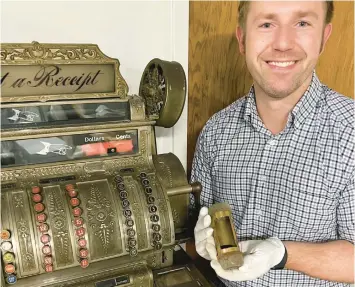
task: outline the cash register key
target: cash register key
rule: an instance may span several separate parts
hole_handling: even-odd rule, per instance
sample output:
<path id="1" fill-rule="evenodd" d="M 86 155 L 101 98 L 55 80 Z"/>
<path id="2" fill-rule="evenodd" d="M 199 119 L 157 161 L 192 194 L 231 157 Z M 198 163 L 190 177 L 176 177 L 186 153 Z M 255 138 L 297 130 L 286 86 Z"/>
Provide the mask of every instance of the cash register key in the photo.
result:
<path id="1" fill-rule="evenodd" d="M 82 213 L 82 209 L 79 207 L 75 207 L 73 210 L 73 215 L 76 217 L 80 217 Z"/>
<path id="2" fill-rule="evenodd" d="M 114 177 L 115 182 L 118 183 L 119 183 L 123 182 L 123 178 L 121 176 L 117 175 Z"/>
<path id="3" fill-rule="evenodd" d="M 65 187 L 66 190 L 69 191 L 74 190 L 74 185 L 72 184 L 67 184 Z"/>
<path id="4" fill-rule="evenodd" d="M 78 194 L 78 193 L 74 188 L 73 190 L 69 190 L 68 193 L 69 197 L 73 198 L 77 196 Z"/>
<path id="5" fill-rule="evenodd" d="M 14 273 L 15 271 L 15 266 L 12 264 L 7 264 L 7 266 L 6 264 L 4 268 L 5 272 L 5 273 L 10 274 Z"/>
<path id="6" fill-rule="evenodd" d="M 126 224 L 128 227 L 132 227 L 134 225 L 134 221 L 132 219 L 128 219 L 126 220 Z"/>
<path id="7" fill-rule="evenodd" d="M 129 207 L 130 203 L 127 199 L 125 199 L 122 201 L 122 205 L 124 208 Z"/>
<path id="8" fill-rule="evenodd" d="M 147 176 L 147 174 L 143 172 L 141 172 L 140 175 L 141 178 L 146 178 Z"/>
<path id="9" fill-rule="evenodd" d="M 44 264 L 47 265 L 52 265 L 53 264 L 53 260 L 52 256 L 45 256 L 44 259 Z"/>
<path id="10" fill-rule="evenodd" d="M 32 187 L 32 192 L 33 194 L 37 194 L 41 192 L 40 187 L 36 186 Z"/>
<path id="11" fill-rule="evenodd" d="M 76 207 L 80 204 L 80 202 L 78 198 L 71 198 L 70 201 L 71 206 Z"/>
<path id="12" fill-rule="evenodd" d="M 89 262 L 88 259 L 82 259 L 80 262 L 81 267 L 84 268 L 88 267 L 89 266 Z"/>
<path id="13" fill-rule="evenodd" d="M 131 257 L 132 255 L 133 257 L 137 255 L 138 253 L 136 248 L 134 247 L 132 248 L 131 248 L 129 252 Z"/>
<path id="14" fill-rule="evenodd" d="M 13 254 L 8 252 L 3 255 L 3 260 L 6 265 L 6 263 L 10 263 L 14 262 L 15 258 Z"/>
<path id="15" fill-rule="evenodd" d="M 151 205 L 150 207 L 149 205 L 149 212 L 151 213 L 155 213 L 157 211 L 157 207 L 155 205 Z"/>
<path id="16" fill-rule="evenodd" d="M 87 249 L 85 248 L 79 250 L 79 254 L 81 258 L 87 258 L 89 253 Z"/>
<path id="17" fill-rule="evenodd" d="M 131 247 L 135 247 L 137 243 L 135 239 L 131 239 L 128 241 L 128 245 Z"/>
<path id="18" fill-rule="evenodd" d="M 44 203 L 36 203 L 34 206 L 35 211 L 39 213 L 43 211 L 45 208 L 43 204 Z"/>
<path id="19" fill-rule="evenodd" d="M 154 245 L 155 245 L 155 249 L 158 250 L 162 249 L 162 244 L 158 242 L 155 242 Z"/>
<path id="20" fill-rule="evenodd" d="M 153 215 L 151 215 L 150 218 L 152 222 L 158 222 L 159 220 L 159 216 L 155 214 Z"/>
<path id="21" fill-rule="evenodd" d="M 36 218 L 37 222 L 41 223 L 45 222 L 47 218 L 46 214 L 42 213 L 38 214 L 37 213 Z"/>
<path id="22" fill-rule="evenodd" d="M 142 182 L 143 186 L 148 187 L 150 183 L 148 179 L 142 179 Z"/>
<path id="23" fill-rule="evenodd" d="M 154 224 L 153 223 L 152 228 L 155 232 L 159 232 L 160 230 L 160 225 L 156 224 Z"/>
<path id="24" fill-rule="evenodd" d="M 122 200 L 127 198 L 128 197 L 128 193 L 125 191 L 121 191 L 120 193 L 120 197 Z"/>
<path id="25" fill-rule="evenodd" d="M 117 185 L 117 189 L 120 191 L 124 191 L 125 189 L 125 185 L 122 183 L 118 183 Z"/>
<path id="26" fill-rule="evenodd" d="M 53 272 L 53 265 L 51 264 L 46 264 L 45 267 L 45 271 L 48 272 Z"/>
<path id="27" fill-rule="evenodd" d="M 127 228 L 127 235 L 130 237 L 134 237 L 135 235 L 135 230 L 133 228 L 129 228 L 128 230 Z"/>
<path id="28" fill-rule="evenodd" d="M 76 235 L 79 237 L 83 237 L 85 234 L 85 228 L 82 227 L 76 230 Z"/>
<path id="29" fill-rule="evenodd" d="M 42 201 L 42 196 L 39 194 L 34 194 L 32 197 L 33 202 L 34 202 L 38 203 Z"/>
<path id="30" fill-rule="evenodd" d="M 83 248 L 84 247 L 86 247 L 87 243 L 86 239 L 83 238 L 78 241 L 78 245 Z"/>
<path id="31" fill-rule="evenodd" d="M 2 230 L 1 233 L 1 239 L 3 240 L 7 240 L 11 238 L 11 234 L 10 231 L 6 230 Z"/>
<path id="32" fill-rule="evenodd" d="M 126 218 L 131 217 L 132 213 L 132 211 L 128 209 L 126 209 L 126 211 L 125 209 L 123 213 Z"/>
<path id="33" fill-rule="evenodd" d="M 48 234 L 45 234 L 41 235 L 40 239 L 43 244 L 46 244 L 50 242 L 50 236 Z"/>
<path id="34" fill-rule="evenodd" d="M 153 240 L 158 241 L 160 241 L 162 237 L 161 236 L 159 233 L 153 233 Z"/>
<path id="35" fill-rule="evenodd" d="M 152 196 L 148 196 L 147 199 L 147 203 L 150 204 L 154 203 L 155 202 L 155 198 Z"/>
<path id="36" fill-rule="evenodd" d="M 42 233 L 44 233 L 48 231 L 49 229 L 49 228 L 48 224 L 44 223 L 41 223 L 38 227 L 39 231 Z"/>
<path id="37" fill-rule="evenodd" d="M 48 245 L 46 245 L 42 247 L 42 253 L 45 255 L 51 255 L 52 253 L 51 247 Z"/>
<path id="38" fill-rule="evenodd" d="M 8 284 L 15 284 L 17 281 L 17 277 L 14 275 L 12 274 L 8 276 L 6 280 Z"/>
<path id="39" fill-rule="evenodd" d="M 152 188 L 150 187 L 146 187 L 145 190 L 146 194 L 150 195 L 151 193 L 152 195 Z"/>
<path id="40" fill-rule="evenodd" d="M 4 251 L 10 251 L 12 248 L 12 243 L 9 241 L 5 241 L 1 243 L 1 249 Z"/>
<path id="41" fill-rule="evenodd" d="M 80 217 L 78 217 L 74 219 L 74 225 L 78 227 L 82 226 L 84 224 L 84 220 Z"/>

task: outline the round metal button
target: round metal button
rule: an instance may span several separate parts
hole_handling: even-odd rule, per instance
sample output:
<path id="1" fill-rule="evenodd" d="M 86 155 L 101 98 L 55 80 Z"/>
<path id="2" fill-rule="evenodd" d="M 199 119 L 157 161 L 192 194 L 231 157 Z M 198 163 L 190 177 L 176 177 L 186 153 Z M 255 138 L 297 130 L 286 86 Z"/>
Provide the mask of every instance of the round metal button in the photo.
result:
<path id="1" fill-rule="evenodd" d="M 35 211 L 39 213 L 40 212 L 42 212 L 45 208 L 43 204 L 44 203 L 36 203 L 34 206 Z"/>
<path id="2" fill-rule="evenodd" d="M 82 258 L 87 258 L 89 253 L 87 249 L 80 249 L 79 252 L 79 256 Z"/>
<path id="3" fill-rule="evenodd" d="M 74 185 L 72 184 L 67 184 L 65 187 L 66 190 L 69 191 L 74 190 Z"/>
<path id="4" fill-rule="evenodd" d="M 131 248 L 129 252 L 130 254 L 130 256 L 134 257 L 135 256 L 139 253 L 138 252 L 136 248 L 134 247 L 132 248 Z"/>
<path id="5" fill-rule="evenodd" d="M 146 194 L 150 195 L 151 193 L 152 195 L 152 188 L 150 187 L 146 187 L 145 190 Z"/>
<path id="6" fill-rule="evenodd" d="M 50 236 L 48 234 L 45 234 L 41 235 L 40 239 L 43 244 L 46 244 L 50 242 Z"/>
<path id="7" fill-rule="evenodd" d="M 5 273 L 10 274 L 14 273 L 15 271 L 15 266 L 12 264 L 7 264 L 7 266 L 6 264 L 4 268 L 5 272 Z"/>
<path id="8" fill-rule="evenodd" d="M 143 186 L 148 187 L 150 183 L 148 179 L 142 179 L 142 181 L 141 181 Z"/>
<path id="9" fill-rule="evenodd" d="M 117 189 L 120 191 L 124 191 L 125 189 L 125 185 L 122 183 L 118 183 L 117 185 Z"/>
<path id="10" fill-rule="evenodd" d="M 149 212 L 151 213 L 155 213 L 157 211 L 157 207 L 155 205 L 151 205 L 150 207 L 149 205 Z"/>
<path id="11" fill-rule="evenodd" d="M 132 211 L 128 209 L 126 209 L 126 211 L 125 209 L 123 213 L 125 217 L 130 217 L 132 215 Z"/>
<path id="12" fill-rule="evenodd" d="M 126 224 L 128 227 L 132 227 L 134 225 L 134 221 L 132 219 L 128 219 L 126 220 Z"/>
<path id="13" fill-rule="evenodd" d="M 45 265 L 49 265 L 53 264 L 53 258 L 50 256 L 45 256 L 44 259 L 44 263 Z"/>
<path id="14" fill-rule="evenodd" d="M 15 284 L 17 281 L 17 277 L 14 275 L 13 274 L 9 275 L 6 279 L 6 280 L 8 284 Z"/>
<path id="15" fill-rule="evenodd" d="M 36 194 L 41 192 L 40 187 L 36 186 L 32 187 L 32 193 L 35 194 Z"/>
<path id="16" fill-rule="evenodd" d="M 7 230 L 2 230 L 1 233 L 1 239 L 3 240 L 7 240 L 11 238 L 11 233 Z"/>
<path id="17" fill-rule="evenodd" d="M 49 226 L 45 223 L 41 223 L 38 227 L 38 228 L 41 233 L 44 233 L 48 231 L 49 230 Z"/>
<path id="18" fill-rule="evenodd" d="M 122 199 L 126 199 L 128 197 L 128 193 L 125 191 L 121 191 L 120 194 L 120 198 Z"/>
<path id="19" fill-rule="evenodd" d="M 14 254 L 8 252 L 3 255 L 3 259 L 4 263 L 10 263 L 14 262 L 15 259 Z"/>
<path id="20" fill-rule="evenodd" d="M 78 194 L 78 193 L 74 188 L 73 190 L 69 190 L 68 193 L 69 197 L 73 198 L 77 196 Z"/>
<path id="21" fill-rule="evenodd" d="M 153 215 L 151 215 L 150 218 L 152 222 L 158 222 L 159 220 L 159 216 L 155 214 Z"/>
<path id="22" fill-rule="evenodd" d="M 141 172 L 140 175 L 141 178 L 146 178 L 147 176 L 148 175 L 144 172 Z"/>
<path id="23" fill-rule="evenodd" d="M 130 239 L 128 242 L 128 244 L 130 247 L 134 247 L 137 243 L 135 239 Z"/>
<path id="24" fill-rule="evenodd" d="M 35 194 L 32 196 L 32 200 L 37 203 L 41 202 L 42 200 L 42 196 L 39 194 Z"/>
<path id="25" fill-rule="evenodd" d="M 79 237 L 83 237 L 85 234 L 85 228 L 81 227 L 81 228 L 75 230 L 77 231 L 75 231 L 77 236 Z"/>
<path id="26" fill-rule="evenodd" d="M 153 233 L 153 240 L 158 241 L 160 241 L 162 238 L 162 236 L 158 233 Z"/>
<path id="27" fill-rule="evenodd" d="M 123 178 L 121 176 L 117 175 L 114 177 L 115 182 L 118 183 L 119 183 L 123 182 Z"/>
<path id="28" fill-rule="evenodd" d="M 160 231 L 160 225 L 156 224 L 153 224 L 152 227 L 153 231 L 158 232 Z"/>
<path id="29" fill-rule="evenodd" d="M 74 225 L 78 227 L 82 226 L 84 224 L 84 220 L 80 217 L 76 217 L 78 218 L 74 218 Z"/>
<path id="30" fill-rule="evenodd" d="M 42 213 L 38 214 L 37 213 L 36 218 L 37 222 L 41 222 L 39 223 L 45 222 L 47 218 L 46 214 Z"/>
<path id="31" fill-rule="evenodd" d="M 147 203 L 150 204 L 154 203 L 155 202 L 155 198 L 152 196 L 148 196 L 147 199 Z"/>
<path id="32" fill-rule="evenodd" d="M 156 243 L 155 245 L 155 249 L 158 250 L 160 250 L 162 248 L 162 244 L 160 243 Z"/>
<path id="33" fill-rule="evenodd" d="M 84 247 L 86 247 L 87 243 L 86 239 L 83 238 L 78 241 L 78 245 L 83 248 Z"/>
<path id="34" fill-rule="evenodd" d="M 80 262 L 81 267 L 84 268 L 88 267 L 89 266 L 89 262 L 88 259 L 82 259 Z"/>
<path id="35" fill-rule="evenodd" d="M 75 207 L 73 210 L 73 214 L 76 218 L 77 217 L 81 216 L 82 212 L 82 209 L 79 207 Z"/>
<path id="36" fill-rule="evenodd" d="M 71 206 L 75 207 L 79 205 L 80 203 L 79 199 L 77 198 L 71 198 L 70 202 Z"/>
<path id="37" fill-rule="evenodd" d="M 5 241 L 1 243 L 1 249 L 4 251 L 10 251 L 12 248 L 12 243 L 9 241 Z"/>
<path id="38" fill-rule="evenodd" d="M 51 253 L 51 247 L 48 245 L 46 245 L 42 247 L 42 253 L 45 255 L 51 255 L 52 251 Z"/>
<path id="39" fill-rule="evenodd" d="M 52 264 L 48 264 L 46 265 L 45 266 L 45 271 L 48 272 L 53 272 L 53 265 Z"/>
<path id="40" fill-rule="evenodd" d="M 122 202 L 122 206 L 125 208 L 129 206 L 130 204 L 130 202 L 126 199 L 125 198 Z"/>
<path id="41" fill-rule="evenodd" d="M 134 237 L 135 235 L 135 230 L 131 228 L 129 229 L 127 229 L 127 235 L 130 237 Z"/>

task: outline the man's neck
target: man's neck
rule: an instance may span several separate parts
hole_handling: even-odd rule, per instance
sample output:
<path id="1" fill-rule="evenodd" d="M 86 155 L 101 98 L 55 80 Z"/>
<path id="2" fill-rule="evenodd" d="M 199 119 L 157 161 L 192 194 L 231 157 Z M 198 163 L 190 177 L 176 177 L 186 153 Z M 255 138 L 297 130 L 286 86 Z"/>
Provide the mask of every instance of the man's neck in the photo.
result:
<path id="1" fill-rule="evenodd" d="M 310 77 L 301 87 L 291 94 L 284 98 L 277 99 L 272 97 L 267 94 L 256 84 L 254 84 L 256 103 L 258 114 L 266 128 L 273 134 L 275 135 L 283 131 L 287 123 L 288 117 L 290 113 L 305 93 L 311 82 L 312 77 Z"/>

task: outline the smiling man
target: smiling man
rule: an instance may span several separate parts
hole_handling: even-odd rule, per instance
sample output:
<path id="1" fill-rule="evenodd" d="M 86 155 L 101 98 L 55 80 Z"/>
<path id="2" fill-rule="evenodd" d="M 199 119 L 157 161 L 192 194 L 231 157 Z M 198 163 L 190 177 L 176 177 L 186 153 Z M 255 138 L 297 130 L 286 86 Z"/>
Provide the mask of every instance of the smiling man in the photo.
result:
<path id="1" fill-rule="evenodd" d="M 333 1 L 241 1 L 239 7 L 239 26 L 236 33 L 241 53 L 245 55 L 247 66 L 254 81 L 249 93 L 212 117 L 203 128 L 198 140 L 193 163 L 191 181 L 200 181 L 203 188 L 200 199 L 202 206 L 195 229 L 196 250 L 203 257 L 211 261 L 211 265 L 226 286 L 347 286 L 354 281 L 354 217 L 355 213 L 354 200 L 355 153 L 354 142 L 354 101 L 332 90 L 320 82 L 315 72 L 316 64 L 331 34 L 332 28 Z M 237 270 L 224 271 L 217 260 L 208 207 L 215 202 L 228 202 L 231 206 L 241 250 L 244 254 L 244 265 Z"/>

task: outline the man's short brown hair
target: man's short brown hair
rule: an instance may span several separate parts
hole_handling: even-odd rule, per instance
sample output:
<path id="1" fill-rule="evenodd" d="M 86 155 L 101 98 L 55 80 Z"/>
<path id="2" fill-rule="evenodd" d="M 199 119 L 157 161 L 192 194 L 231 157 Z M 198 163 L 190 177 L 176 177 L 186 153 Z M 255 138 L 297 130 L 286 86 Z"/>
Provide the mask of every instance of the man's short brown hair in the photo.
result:
<path id="1" fill-rule="evenodd" d="M 244 30 L 245 30 L 246 19 L 250 2 L 251 1 L 242 0 L 240 1 L 239 2 L 238 11 L 239 17 L 238 22 L 240 27 Z M 325 23 L 327 24 L 331 22 L 333 16 L 334 10 L 334 5 L 332 0 L 326 0 L 326 14 Z"/>

